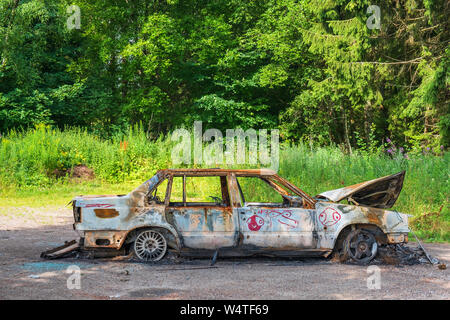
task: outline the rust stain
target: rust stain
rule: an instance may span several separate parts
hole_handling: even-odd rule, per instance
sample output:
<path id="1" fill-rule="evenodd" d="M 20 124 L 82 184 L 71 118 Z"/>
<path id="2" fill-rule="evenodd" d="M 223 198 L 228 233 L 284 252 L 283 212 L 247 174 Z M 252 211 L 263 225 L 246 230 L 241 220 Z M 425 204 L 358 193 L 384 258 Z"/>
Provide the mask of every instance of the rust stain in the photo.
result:
<path id="1" fill-rule="evenodd" d="M 381 225 L 381 221 L 378 215 L 375 213 L 368 211 L 367 213 L 367 217 L 370 223 L 376 224 L 377 225 Z"/>
<path id="2" fill-rule="evenodd" d="M 192 228 L 195 229 L 197 229 L 199 226 L 200 225 L 201 219 L 200 215 L 195 214 L 191 214 L 190 219 L 191 217 L 191 219 L 190 223 L 192 224 Z"/>
<path id="3" fill-rule="evenodd" d="M 244 236 L 242 232 L 239 232 L 238 239 L 238 246 L 242 246 L 244 240 Z"/>
<path id="4" fill-rule="evenodd" d="M 119 214 L 117 210 L 113 209 L 94 209 L 94 211 L 97 217 L 100 218 L 113 218 L 119 216 Z"/>
<path id="5" fill-rule="evenodd" d="M 85 234 L 84 246 L 87 247 L 100 247 L 98 246 L 105 247 L 119 249 L 121 246 L 126 235 L 127 235 L 128 231 L 86 231 Z M 97 240 L 109 240 L 109 244 L 101 245 L 97 244 Z"/>

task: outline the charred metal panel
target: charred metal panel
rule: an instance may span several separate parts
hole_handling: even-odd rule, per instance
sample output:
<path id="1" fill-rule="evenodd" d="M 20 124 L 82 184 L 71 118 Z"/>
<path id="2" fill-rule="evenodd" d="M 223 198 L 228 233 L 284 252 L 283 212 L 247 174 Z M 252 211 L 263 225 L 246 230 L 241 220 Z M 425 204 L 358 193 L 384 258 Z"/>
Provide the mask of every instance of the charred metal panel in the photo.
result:
<path id="1" fill-rule="evenodd" d="M 126 235 L 128 231 L 87 231 L 84 235 L 84 247 L 101 247 L 114 248 L 119 249 L 122 245 Z"/>
<path id="2" fill-rule="evenodd" d="M 233 208 L 240 207 L 241 205 L 241 200 L 239 187 L 237 182 L 236 175 L 233 173 L 228 176 L 228 186 L 230 197 L 231 204 Z"/>
<path id="3" fill-rule="evenodd" d="M 205 207 L 185 207 L 169 208 L 167 211 L 167 220 L 172 224 L 179 234 L 185 247 L 207 249 L 215 249 L 223 247 L 235 246 L 237 242 L 236 238 L 237 224 L 235 215 L 229 207 L 225 208 L 219 207 L 203 206 Z"/>
<path id="4" fill-rule="evenodd" d="M 286 248 L 317 248 L 317 243 L 315 234 L 315 211 L 301 208 L 284 208 L 262 207 L 244 207 L 238 209 L 240 230 L 243 236 L 243 245 L 253 245 L 259 247 L 264 247 L 281 249 Z"/>
<path id="5" fill-rule="evenodd" d="M 119 214 L 119 212 L 117 210 L 113 209 L 94 209 L 95 215 L 100 218 L 105 218 L 105 219 L 117 217 Z"/>
<path id="6" fill-rule="evenodd" d="M 120 226 L 122 225 L 121 221 L 127 217 L 130 211 L 128 204 L 129 196 L 119 197 L 92 198 L 77 197 L 75 200 L 76 206 L 82 210 L 82 223 L 76 223 L 76 230 L 125 230 Z M 105 212 L 110 212 L 109 218 L 105 219 Z"/>
<path id="7" fill-rule="evenodd" d="M 89 246 L 99 246 L 94 242 L 98 237 L 92 235 L 98 232 L 108 232 L 120 234 L 127 234 L 133 230 L 144 227 L 160 227 L 168 230 L 174 235 L 178 247 L 180 245 L 176 230 L 165 220 L 165 205 L 155 205 L 151 207 L 129 207 L 125 205 L 131 200 L 128 196 L 117 198 L 108 198 L 107 204 L 104 198 L 95 203 L 95 199 L 83 200 L 77 198 L 77 203 L 83 207 L 83 221 L 79 223 L 75 223 L 75 229 L 84 232 L 86 238 L 86 234 L 91 234 L 92 240 L 87 242 Z M 95 211 L 96 209 L 113 206 L 120 215 L 106 219 L 98 217 Z M 116 247 L 117 241 L 115 241 L 111 247 Z"/>
<path id="8" fill-rule="evenodd" d="M 316 222 L 317 228 L 317 234 L 320 240 L 318 246 L 321 248 L 333 248 L 336 240 L 341 230 L 350 225 L 364 224 L 373 225 L 377 227 L 386 234 L 397 233 L 401 233 L 406 234 L 410 231 L 408 227 L 408 219 L 407 215 L 393 211 L 367 207 L 339 204 L 328 202 L 318 202 L 316 205 L 317 218 Z"/>

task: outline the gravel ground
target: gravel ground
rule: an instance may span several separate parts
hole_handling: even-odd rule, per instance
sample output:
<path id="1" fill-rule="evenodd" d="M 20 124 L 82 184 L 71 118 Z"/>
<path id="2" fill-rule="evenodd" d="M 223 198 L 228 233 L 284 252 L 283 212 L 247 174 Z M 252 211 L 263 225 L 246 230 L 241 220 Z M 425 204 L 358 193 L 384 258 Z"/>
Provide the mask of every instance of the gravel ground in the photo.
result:
<path id="1" fill-rule="evenodd" d="M 377 265 L 380 272 L 380 289 L 369 289 L 367 283 L 373 272 L 365 266 L 343 264 L 322 258 L 308 259 L 271 259 L 267 258 L 219 259 L 213 268 L 209 267 L 210 261 L 206 259 L 167 260 L 162 264 L 145 264 L 127 261 L 62 259 L 50 261 L 39 259 L 40 252 L 61 244 L 66 240 L 76 239 L 77 235 L 72 229 L 72 215 L 68 208 L 49 208 L 35 209 L 21 208 L 1 208 L 0 213 L 0 300 L 9 299 L 316 299 L 450 299 L 450 278 L 448 269 L 442 270 L 430 265 L 397 266 L 389 265 Z M 442 262 L 448 265 L 450 261 L 450 244 L 425 244 L 425 248 Z M 66 272 L 70 265 L 77 265 L 81 271 L 81 289 L 68 289 L 67 283 L 71 274 Z"/>

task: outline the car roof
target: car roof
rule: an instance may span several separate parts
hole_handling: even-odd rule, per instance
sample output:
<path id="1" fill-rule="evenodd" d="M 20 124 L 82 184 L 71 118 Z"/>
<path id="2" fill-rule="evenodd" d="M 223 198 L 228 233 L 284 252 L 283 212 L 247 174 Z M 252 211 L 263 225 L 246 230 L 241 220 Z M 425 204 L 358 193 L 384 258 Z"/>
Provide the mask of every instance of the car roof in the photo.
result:
<path id="1" fill-rule="evenodd" d="M 277 175 L 275 171 L 268 169 L 231 169 L 209 168 L 204 168 L 200 169 L 194 168 L 184 168 L 182 169 L 169 169 L 159 170 L 158 173 L 171 174 L 175 176 L 181 176 L 185 175 L 188 176 L 213 176 L 217 175 L 218 176 L 222 176 L 230 174 L 234 174 L 237 176 L 272 176 Z"/>

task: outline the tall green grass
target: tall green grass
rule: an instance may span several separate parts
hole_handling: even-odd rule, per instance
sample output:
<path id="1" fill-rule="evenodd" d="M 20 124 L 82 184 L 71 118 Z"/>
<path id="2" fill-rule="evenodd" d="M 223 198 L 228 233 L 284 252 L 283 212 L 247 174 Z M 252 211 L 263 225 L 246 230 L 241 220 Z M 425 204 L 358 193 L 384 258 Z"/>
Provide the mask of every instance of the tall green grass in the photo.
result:
<path id="1" fill-rule="evenodd" d="M 56 182 L 55 172 L 65 172 L 74 166 L 83 164 L 94 170 L 96 177 L 105 182 L 116 183 L 128 180 L 137 180 L 147 177 L 162 167 L 167 167 L 170 162 L 170 150 L 162 137 L 150 143 L 146 137 L 144 131 L 138 126 L 130 128 L 126 135 L 114 137 L 110 140 L 106 141 L 90 134 L 85 130 L 74 128 L 63 131 L 46 126 L 41 126 L 33 130 L 19 132 L 13 131 L 0 141 L 0 184 L 4 187 L 24 189 L 49 186 Z"/>
<path id="2" fill-rule="evenodd" d="M 103 140 L 81 129 L 69 128 L 63 131 L 48 127 L 42 126 L 35 129 L 22 132 L 12 131 L 0 141 L 0 206 L 29 204 L 35 206 L 50 204 L 66 204 L 75 194 L 126 193 L 150 177 L 159 169 L 172 167 L 171 158 L 172 143 L 169 137 L 161 137 L 155 141 L 148 140 L 143 129 L 138 126 L 129 129 L 127 134 Z M 400 154 L 392 156 L 381 152 L 374 154 L 355 152 L 351 155 L 342 153 L 338 147 L 322 147 L 312 148 L 302 144 L 294 146 L 282 145 L 280 152 L 279 174 L 292 182 L 311 195 L 352 184 L 405 170 L 406 174 L 403 190 L 394 208 L 402 212 L 413 214 L 412 224 L 421 236 L 433 241 L 450 241 L 449 185 L 449 154 L 445 152 L 442 156 L 422 155 L 411 155 L 407 158 Z M 71 180 L 68 176 L 58 178 L 54 172 L 66 172 L 74 166 L 84 164 L 95 171 L 96 180 L 92 181 Z M 249 188 L 250 196 L 270 197 L 264 185 L 255 185 Z M 207 197 L 212 187 L 203 183 L 200 190 L 195 190 L 199 197 Z"/>
<path id="3" fill-rule="evenodd" d="M 446 153 L 440 157 L 428 155 L 410 155 L 408 159 L 400 155 L 393 157 L 383 154 L 372 155 L 356 153 L 347 156 L 335 148 L 320 148 L 311 150 L 303 146 L 297 146 L 284 149 L 282 153 L 279 173 L 310 194 L 314 195 L 327 190 L 334 189 L 406 170 L 406 174 L 402 191 L 394 207 L 398 211 L 411 214 L 415 216 L 412 220 L 413 228 L 418 231 L 421 236 L 431 240 L 441 240 L 450 241 L 450 215 L 449 204 L 450 188 L 449 177 L 450 173 L 449 162 L 450 155 Z M 419 217 L 428 214 L 425 219 Z"/>

